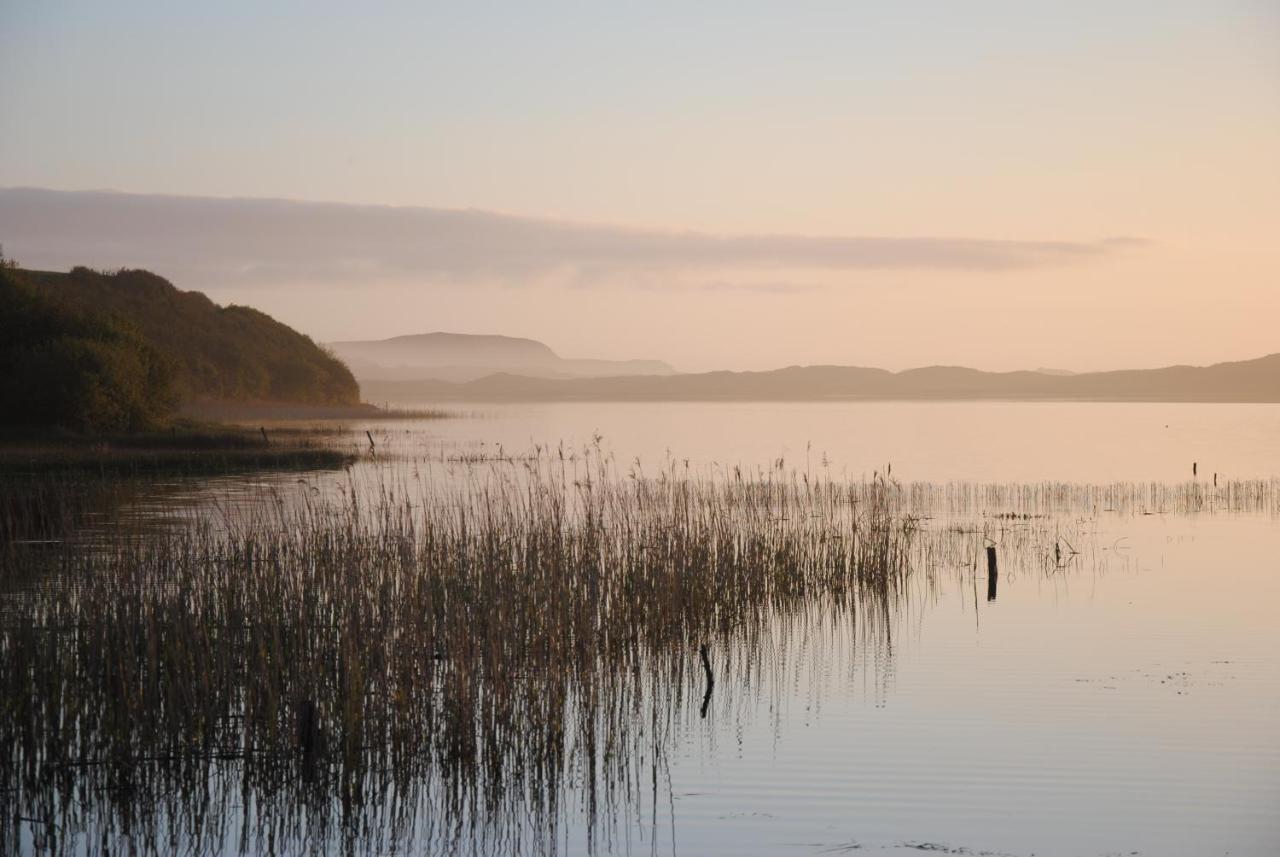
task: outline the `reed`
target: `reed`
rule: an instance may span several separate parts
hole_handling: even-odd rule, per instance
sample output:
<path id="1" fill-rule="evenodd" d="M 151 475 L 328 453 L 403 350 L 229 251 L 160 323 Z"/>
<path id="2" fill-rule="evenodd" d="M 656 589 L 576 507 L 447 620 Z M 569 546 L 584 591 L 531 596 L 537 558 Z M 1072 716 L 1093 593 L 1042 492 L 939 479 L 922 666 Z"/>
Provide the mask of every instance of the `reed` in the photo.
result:
<path id="1" fill-rule="evenodd" d="M 658 772 L 679 723 L 745 706 L 764 671 L 786 669 L 796 644 L 824 649 L 807 667 L 821 670 L 830 648 L 812 640 L 853 627 L 863 644 L 889 650 L 900 616 L 949 573 L 976 586 L 985 545 L 999 543 L 1002 581 L 1031 571 L 1052 575 L 1102 556 L 1091 534 L 1106 515 L 1279 513 L 1277 480 L 1187 484 L 902 485 L 881 477 L 856 481 L 774 467 L 694 469 L 673 459 L 650 475 L 638 463 L 622 468 L 593 447 L 412 458 L 388 453 L 355 469 L 258 480 L 252 494 L 186 506 L 160 529 L 115 514 L 86 538 L 0 541 L 0 853 L 38 840 L 56 854 L 136 849 L 160 854 L 178 840 L 198 851 L 390 851 L 406 845 L 425 852 L 554 853 L 563 818 L 585 818 L 590 848 L 608 847 L 619 817 L 657 801 Z M 43 479 L 26 501 L 36 518 L 83 517 L 93 482 L 82 474 Z M 103 479 L 99 490 L 122 491 L 123 482 Z"/>
<path id="2" fill-rule="evenodd" d="M 142 841 L 168 842 L 154 826 L 181 824 L 184 837 L 218 837 L 210 782 L 229 772 L 274 812 L 313 810 L 303 827 L 324 842 L 326 828 L 351 833 L 350 819 L 381 810 L 387 788 L 429 799 L 456 826 L 438 831 L 444 842 L 480 837 L 500 852 L 529 830 L 503 818 L 557 819 L 567 783 L 578 783 L 590 817 L 622 804 L 635 785 L 633 759 L 653 758 L 671 711 L 701 700 L 698 647 L 761 642 L 775 620 L 825 598 L 834 610 L 883 611 L 906 579 L 915 520 L 893 514 L 897 486 L 880 481 L 855 484 L 787 479 L 703 481 L 670 469 L 654 478 L 618 474 L 606 459 L 593 466 L 527 467 L 508 476 L 438 484 L 401 477 L 320 496 L 301 490 L 298 502 L 264 502 L 157 534 L 120 529 L 86 545 L 4 552 L 5 580 L 24 583 L 7 594 L 0 637 L 0 805 L 7 844 L 35 828 L 54 845 L 70 831 L 142 831 Z M 195 794 L 205 796 L 141 818 L 138 810 Z M 553 846 L 554 830 L 543 825 L 533 847 Z"/>

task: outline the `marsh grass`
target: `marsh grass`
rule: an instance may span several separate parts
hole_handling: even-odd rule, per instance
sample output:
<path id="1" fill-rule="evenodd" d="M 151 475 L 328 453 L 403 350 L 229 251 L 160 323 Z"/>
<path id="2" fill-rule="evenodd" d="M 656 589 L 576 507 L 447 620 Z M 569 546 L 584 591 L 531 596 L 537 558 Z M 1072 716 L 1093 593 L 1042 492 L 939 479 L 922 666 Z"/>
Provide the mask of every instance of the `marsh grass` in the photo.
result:
<path id="1" fill-rule="evenodd" d="M 584 819 L 589 850 L 610 846 L 640 805 L 656 810 L 664 757 L 679 726 L 744 705 L 765 671 L 796 661 L 787 648 L 851 627 L 862 644 L 889 651 L 902 614 L 946 572 L 976 580 L 984 545 L 1000 545 L 1003 573 L 1067 573 L 1099 516 L 1276 512 L 1276 481 L 1174 485 L 900 485 L 880 477 L 856 482 L 784 469 L 694 471 L 673 461 L 651 475 L 589 449 L 573 454 L 539 449 L 462 461 L 394 460 L 333 475 L 267 484 L 251 503 L 215 503 L 158 532 L 121 525 L 86 543 L 0 547 L 0 852 L 40 839 L 53 852 L 134 849 L 157 854 L 184 842 L 190 851 L 393 851 L 556 852 L 565 818 Z M 717 682 L 707 706 L 698 650 L 708 645 Z M 41 502 L 56 509 L 75 483 L 54 482 Z"/>
<path id="2" fill-rule="evenodd" d="M 210 777 L 229 770 L 262 801 L 286 815 L 310 807 L 306 830 L 359 830 L 347 824 L 390 788 L 402 794 L 431 792 L 431 804 L 456 825 L 440 835 L 511 845 L 531 828 L 503 820 L 559 818 L 565 787 L 572 782 L 589 819 L 623 804 L 636 785 L 632 761 L 655 756 L 671 712 L 702 696 L 694 652 L 759 641 L 771 621 L 821 596 L 840 609 L 887 603 L 902 585 L 914 522 L 893 516 L 890 484 L 697 481 L 671 470 L 653 479 L 620 477 L 604 461 L 593 471 L 530 467 L 522 475 L 413 491 L 411 478 L 318 500 L 303 490 L 300 502 L 266 502 L 238 514 L 144 537 L 122 530 L 86 549 L 8 550 L 5 576 L 26 582 L 4 613 L 0 665 L 3 807 L 6 842 L 15 846 L 22 830 L 38 830 L 51 843 L 73 830 L 151 832 L 142 841 L 166 841 L 154 827 L 181 825 L 185 841 L 211 834 Z M 141 818 L 139 808 L 162 806 L 177 794 L 201 799 Z M 514 844 L 554 850 L 554 827 L 541 826 L 535 842 Z"/>

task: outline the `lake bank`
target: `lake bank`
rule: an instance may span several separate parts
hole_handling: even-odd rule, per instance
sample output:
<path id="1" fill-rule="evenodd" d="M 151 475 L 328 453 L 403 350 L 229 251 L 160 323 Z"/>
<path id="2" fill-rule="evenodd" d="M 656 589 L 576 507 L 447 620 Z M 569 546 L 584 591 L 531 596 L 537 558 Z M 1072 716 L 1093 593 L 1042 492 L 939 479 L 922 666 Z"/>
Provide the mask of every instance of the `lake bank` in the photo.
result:
<path id="1" fill-rule="evenodd" d="M 336 449 L 317 432 L 291 429 L 260 430 L 204 423 L 182 422 L 167 429 L 112 435 L 82 435 L 51 430 L 12 430 L 0 435 L 0 477 L 36 477 L 57 474 L 92 473 L 117 476 L 206 475 L 260 469 L 286 469 L 303 470 L 344 466 L 354 460 L 354 454 Z"/>

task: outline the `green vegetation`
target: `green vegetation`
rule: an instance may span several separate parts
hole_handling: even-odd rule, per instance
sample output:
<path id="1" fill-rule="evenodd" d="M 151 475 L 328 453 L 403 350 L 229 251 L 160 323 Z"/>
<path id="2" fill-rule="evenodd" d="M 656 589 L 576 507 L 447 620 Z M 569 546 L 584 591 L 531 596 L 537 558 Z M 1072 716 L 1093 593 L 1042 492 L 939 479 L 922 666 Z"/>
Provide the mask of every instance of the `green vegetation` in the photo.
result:
<path id="1" fill-rule="evenodd" d="M 360 389 L 346 366 L 305 336 L 249 307 L 219 307 L 201 293 L 180 291 L 155 274 L 131 269 L 106 274 L 79 267 L 66 274 L 22 270 L 0 257 L 0 426 L 55 427 L 86 435 L 147 431 L 166 426 L 182 402 L 279 403 L 331 407 L 357 407 Z"/>
<path id="2" fill-rule="evenodd" d="M 345 365 L 304 335 L 254 309 L 241 306 L 220 307 L 200 292 L 181 291 L 162 278 L 141 269 L 102 274 L 79 266 L 69 273 L 25 272 L 25 278 L 43 294 L 72 310 L 127 320 L 155 348 L 173 362 L 177 390 L 182 400 L 213 400 L 347 405 L 359 403 L 360 390 L 355 380 Z"/>
<path id="3" fill-rule="evenodd" d="M 159 425 L 178 403 L 173 361 L 152 344 L 128 321 L 59 302 L 29 282 L 24 274 L 8 265 L 0 265 L 0 404 L 0 424 L 56 426 L 87 433 L 143 430 Z"/>

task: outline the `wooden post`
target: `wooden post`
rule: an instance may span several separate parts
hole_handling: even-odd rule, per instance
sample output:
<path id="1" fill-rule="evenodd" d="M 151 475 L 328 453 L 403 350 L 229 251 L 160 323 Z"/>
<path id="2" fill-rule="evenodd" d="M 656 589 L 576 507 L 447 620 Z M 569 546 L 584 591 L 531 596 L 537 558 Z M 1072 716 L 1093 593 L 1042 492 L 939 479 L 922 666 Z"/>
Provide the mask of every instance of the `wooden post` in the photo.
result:
<path id="1" fill-rule="evenodd" d="M 709 658 L 708 645 L 702 644 L 699 651 L 701 660 L 705 675 L 706 681 L 706 686 L 700 712 L 701 718 L 705 719 L 708 710 L 714 684 L 714 677 Z"/>
<path id="2" fill-rule="evenodd" d="M 987 546 L 986 550 L 988 574 L 988 582 L 987 601 L 995 601 L 997 597 L 998 576 L 998 572 L 996 548 L 993 546 Z"/>

